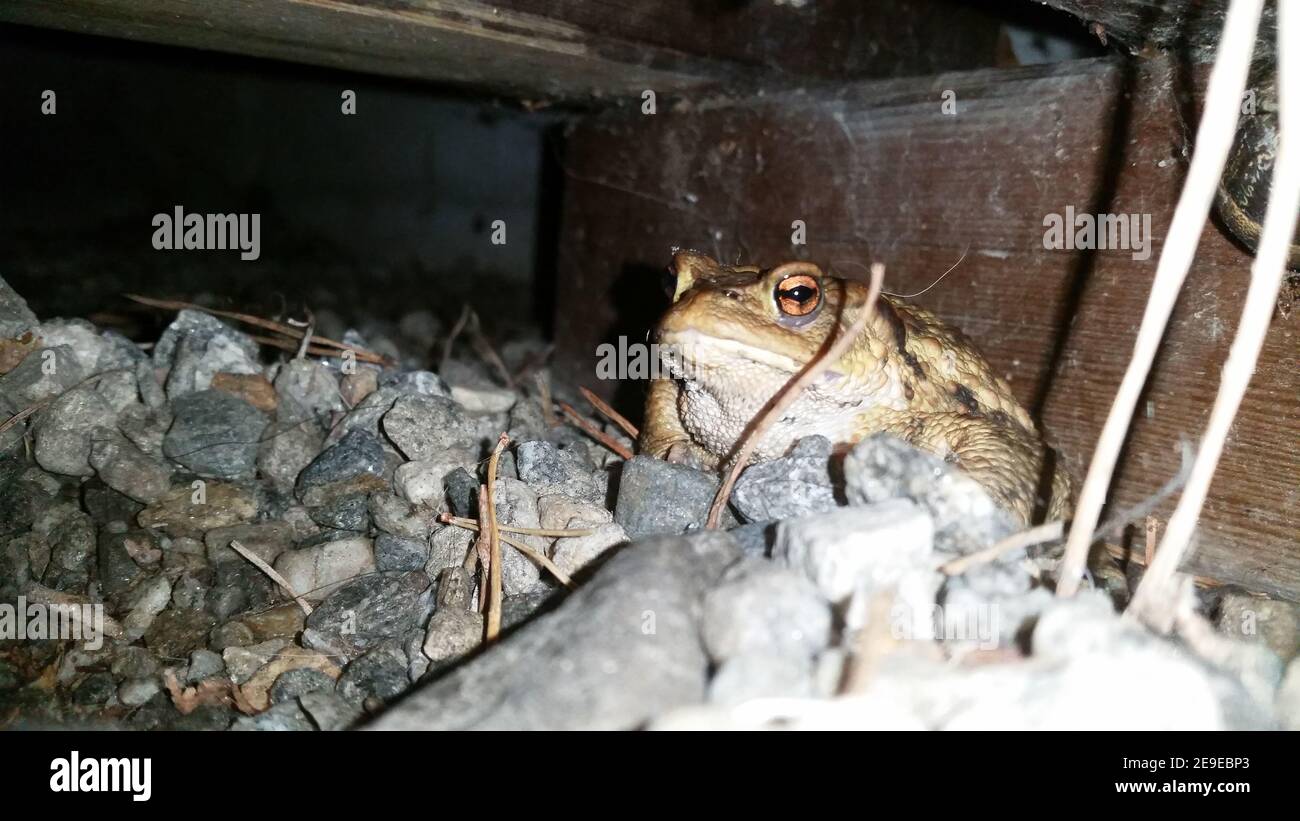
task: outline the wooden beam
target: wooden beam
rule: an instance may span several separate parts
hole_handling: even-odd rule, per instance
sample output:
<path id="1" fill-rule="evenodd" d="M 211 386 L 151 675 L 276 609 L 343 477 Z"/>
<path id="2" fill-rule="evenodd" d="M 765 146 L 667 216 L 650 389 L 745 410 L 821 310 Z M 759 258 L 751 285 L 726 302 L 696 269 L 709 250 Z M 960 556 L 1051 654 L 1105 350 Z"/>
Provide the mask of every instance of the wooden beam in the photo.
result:
<path id="1" fill-rule="evenodd" d="M 1180 50 L 1193 59 L 1207 62 L 1212 59 L 1230 0 L 1034 0 L 1077 17 L 1088 26 L 1090 31 L 1105 42 L 1117 41 L 1135 53 L 1146 47 Z M 1261 24 L 1260 40 L 1266 50 L 1272 51 L 1275 38 L 1275 8 L 1267 5 Z"/>
<path id="2" fill-rule="evenodd" d="M 645 385 L 596 383 L 595 348 L 602 341 L 639 342 L 666 304 L 658 285 L 672 246 L 695 247 L 726 259 L 771 264 L 795 257 L 813 259 L 847 275 L 861 275 L 872 260 L 887 264 L 887 289 L 908 294 L 923 289 L 965 253 L 965 259 L 941 285 L 916 300 L 967 331 L 1039 419 L 1075 474 L 1081 475 L 1128 359 L 1160 249 L 1181 184 L 1196 113 L 1183 99 L 1202 79 L 1167 57 L 1133 63 L 1099 60 L 854 85 L 826 95 L 794 95 L 653 118 L 607 116 L 574 126 L 568 142 L 557 320 L 558 353 L 569 379 L 614 393 L 622 408 L 635 413 Z M 1276 315 L 1257 374 L 1216 478 L 1189 570 L 1206 576 L 1300 599 L 1300 377 L 1300 314 Z M 1207 229 L 1129 442 L 1112 501 L 1123 507 L 1145 499 L 1177 470 L 1179 441 L 1199 439 L 1249 280 L 1249 257 L 1214 224 Z M 1070 251 L 1044 248 L 1045 218 L 1075 212 L 1149 215 L 1155 239 L 1145 259 L 1128 250 Z M 808 245 L 791 246 L 793 220 L 806 222 Z M 946 92 L 956 95 L 957 115 L 946 116 L 941 105 Z"/>
<path id="3" fill-rule="evenodd" d="M 686 2 L 679 0 L 328 0 L 6 0 L 0 4 L 0 20 L 169 45 L 243 54 L 404 78 L 436 81 L 537 100 L 632 99 L 639 103 L 643 90 L 674 96 L 709 89 L 753 88 L 808 79 L 916 74 L 993 65 L 999 21 L 984 12 L 962 6 L 958 0 L 882 0 L 869 6 L 856 0 L 822 0 L 805 8 L 772 3 Z"/>

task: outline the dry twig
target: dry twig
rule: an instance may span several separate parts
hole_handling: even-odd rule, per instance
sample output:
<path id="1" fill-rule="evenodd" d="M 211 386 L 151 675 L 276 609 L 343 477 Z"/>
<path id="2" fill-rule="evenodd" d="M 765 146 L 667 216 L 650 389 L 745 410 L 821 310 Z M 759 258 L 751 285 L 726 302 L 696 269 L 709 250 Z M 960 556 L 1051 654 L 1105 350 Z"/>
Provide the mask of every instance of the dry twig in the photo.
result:
<path id="1" fill-rule="evenodd" d="M 124 294 L 126 298 L 144 305 L 165 310 L 195 310 L 279 333 L 293 340 L 309 340 L 308 354 L 340 357 L 344 352 L 351 351 L 358 360 L 379 364 L 392 364 L 388 359 L 374 352 L 356 348 L 328 338 L 313 335 L 291 325 L 250 314 L 220 310 L 182 301 L 156 299 L 133 294 Z M 298 344 L 269 337 L 253 336 L 254 341 L 295 352 L 300 348 Z"/>
<path id="2" fill-rule="evenodd" d="M 296 591 L 284 577 L 260 557 L 245 547 L 238 540 L 233 540 L 229 543 L 231 548 L 255 566 L 270 578 L 292 597 L 306 616 L 310 616 L 313 610 L 309 603 Z"/>
<path id="3" fill-rule="evenodd" d="M 616 411 L 607 403 L 587 388 L 579 386 L 579 391 L 595 409 L 617 425 L 634 441 L 639 437 L 639 429 L 623 416 Z"/>
<path id="4" fill-rule="evenodd" d="M 1100 435 L 1077 504 L 1056 593 L 1061 596 L 1072 596 L 1078 589 L 1100 513 L 1136 406 L 1156 355 L 1168 321 L 1192 261 L 1233 140 L 1242 93 L 1246 83 L 1253 41 L 1264 0 L 1234 0 L 1230 7 L 1211 75 L 1189 170 L 1161 254 L 1133 354 Z"/>
<path id="5" fill-rule="evenodd" d="M 1277 4 L 1279 139 L 1266 214 L 1238 329 L 1222 371 L 1221 382 L 1198 453 L 1185 489 L 1167 523 L 1160 544 L 1134 596 L 1129 610 L 1160 632 L 1171 630 L 1177 613 L 1172 612 L 1181 586 L 1175 575 L 1190 546 L 1196 525 L 1232 424 L 1254 372 L 1286 272 L 1286 264 L 1300 206 L 1300 10 L 1295 2 Z M 1226 57 L 1249 62 L 1261 0 L 1234 0 L 1214 71 Z M 1240 16 L 1240 30 L 1233 30 L 1234 15 Z M 1239 86 L 1229 104 L 1241 99 Z M 1207 97 L 1207 118 L 1213 101 Z M 1226 96 L 1231 89 L 1217 89 Z"/>
<path id="6" fill-rule="evenodd" d="M 502 593 L 501 539 L 498 529 L 495 505 L 494 490 L 500 456 L 510 437 L 502 432 L 489 460 L 486 485 L 487 528 L 490 551 L 489 586 L 489 608 L 486 620 L 486 641 L 493 641 L 498 637 L 501 628 L 503 592 Z"/>
<path id="7" fill-rule="evenodd" d="M 596 427 L 590 422 L 579 414 L 576 410 L 566 403 L 557 402 L 564 413 L 573 423 L 599 443 L 623 459 L 628 460 L 633 457 L 632 451 Z"/>

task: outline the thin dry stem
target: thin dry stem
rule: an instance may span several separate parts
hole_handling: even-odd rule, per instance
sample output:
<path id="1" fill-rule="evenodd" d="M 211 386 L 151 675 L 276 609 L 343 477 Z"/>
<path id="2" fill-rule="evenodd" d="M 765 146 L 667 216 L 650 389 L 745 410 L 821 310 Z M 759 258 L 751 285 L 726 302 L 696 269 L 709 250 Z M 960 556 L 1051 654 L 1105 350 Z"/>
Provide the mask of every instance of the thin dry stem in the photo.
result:
<path id="1" fill-rule="evenodd" d="M 557 402 L 561 409 L 570 421 L 594 439 L 600 444 L 625 460 L 630 460 L 634 455 L 632 451 L 593 425 L 568 404 L 563 402 Z"/>
<path id="2" fill-rule="evenodd" d="M 1221 382 L 1198 453 L 1185 489 L 1167 523 L 1164 534 L 1130 606 L 1133 612 L 1157 630 L 1171 630 L 1175 617 L 1171 603 L 1177 601 L 1177 570 L 1186 554 L 1232 424 L 1253 375 L 1284 277 L 1290 247 L 1300 206 L 1300 10 L 1295 2 L 1278 3 L 1278 77 L 1279 138 L 1265 218 L 1238 329 L 1223 369 Z M 1244 17 L 1254 11 L 1251 28 L 1240 35 L 1240 42 L 1224 37 L 1218 52 L 1249 61 L 1259 0 L 1235 0 L 1228 14 L 1241 13 Z"/>
<path id="3" fill-rule="evenodd" d="M 585 387 L 579 387 L 579 391 L 595 409 L 618 426 L 631 438 L 635 441 L 639 435 L 639 429 L 602 399 Z"/>
<path id="4" fill-rule="evenodd" d="M 1100 435 L 1077 503 L 1056 594 L 1067 597 L 1077 592 L 1100 514 L 1136 405 L 1149 374 L 1173 308 L 1192 261 L 1233 140 L 1241 96 L 1246 82 L 1254 36 L 1264 0 L 1234 0 L 1229 10 L 1211 76 L 1191 163 L 1161 254 L 1132 357 Z"/>
<path id="5" fill-rule="evenodd" d="M 494 490 L 500 456 L 509 439 L 506 433 L 502 432 L 489 460 L 486 485 L 487 513 L 487 528 L 491 555 L 489 573 L 490 592 L 489 597 L 489 608 L 486 621 L 486 639 L 491 642 L 498 637 L 501 629 L 503 593 L 502 589 L 501 538 L 498 528 L 495 505 Z"/>
<path id="6" fill-rule="evenodd" d="M 245 547 L 238 540 L 232 540 L 229 544 L 232 549 L 254 565 L 270 578 L 292 597 L 306 616 L 310 616 L 314 610 L 309 603 L 297 592 L 283 576 L 261 558 Z"/>
<path id="7" fill-rule="evenodd" d="M 593 529 L 553 529 L 527 528 L 498 524 L 498 531 L 527 535 L 531 535 L 547 537 L 573 537 L 588 536 L 595 532 Z M 459 517 L 444 513 L 437 518 L 440 522 L 478 531 L 478 521 L 464 517 Z"/>
<path id="8" fill-rule="evenodd" d="M 338 351 L 352 351 L 357 359 L 378 364 L 391 364 L 385 357 L 370 351 L 353 347 L 325 337 L 316 336 L 287 324 L 250 314 L 220 310 L 182 301 L 157 299 L 134 294 L 123 294 L 126 298 L 144 305 L 165 310 L 194 310 L 280 333 L 294 340 L 309 339 L 312 347 L 334 348 Z M 283 340 L 272 340 L 266 337 L 253 337 L 257 341 L 277 347 L 284 347 Z M 307 352 L 317 355 L 339 356 L 341 353 L 329 353 L 309 348 Z M 297 350 L 299 346 L 295 344 L 285 350 Z"/>

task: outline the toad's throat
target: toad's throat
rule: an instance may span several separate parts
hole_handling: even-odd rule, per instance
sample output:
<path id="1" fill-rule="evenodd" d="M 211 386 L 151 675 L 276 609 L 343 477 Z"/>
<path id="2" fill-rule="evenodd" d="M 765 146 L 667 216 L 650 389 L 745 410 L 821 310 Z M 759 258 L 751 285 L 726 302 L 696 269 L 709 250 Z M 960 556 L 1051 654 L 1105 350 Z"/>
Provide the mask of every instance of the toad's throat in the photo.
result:
<path id="1" fill-rule="evenodd" d="M 665 359 L 676 377 L 694 381 L 712 369 L 725 366 L 730 363 L 739 361 L 757 364 L 779 372 L 787 377 L 792 376 L 806 364 L 785 355 L 734 339 L 707 334 L 694 329 L 664 332 L 659 339 Z"/>

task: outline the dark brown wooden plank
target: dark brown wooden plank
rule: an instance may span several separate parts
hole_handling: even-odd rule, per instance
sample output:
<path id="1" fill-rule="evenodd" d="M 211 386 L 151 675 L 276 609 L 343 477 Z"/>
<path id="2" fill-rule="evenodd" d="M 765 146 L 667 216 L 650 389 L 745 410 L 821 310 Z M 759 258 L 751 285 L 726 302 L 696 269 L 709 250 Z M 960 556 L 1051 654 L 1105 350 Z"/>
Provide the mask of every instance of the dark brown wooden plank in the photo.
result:
<path id="1" fill-rule="evenodd" d="M 804 77 L 854 77 L 910 74 L 993 65 L 999 21 L 956 0 L 884 0 L 869 6 L 854 0 L 827 0 L 799 8 L 768 3 L 686 2 L 675 0 L 504 0 L 500 2 L 421 0 L 8 0 L 0 5 L 0 20 L 157 43 L 229 52 L 386 75 L 455 84 L 536 99 L 632 98 L 638 102 L 644 89 L 668 96 L 701 89 L 789 83 Z"/>
<path id="2" fill-rule="evenodd" d="M 1136 52 L 1147 46 L 1165 49 L 1176 49 L 1197 60 L 1210 60 L 1221 32 L 1230 0 L 1040 0 L 1047 5 L 1076 16 L 1087 25 L 1094 35 L 1107 41 L 1114 40 Z M 1259 39 L 1271 51 L 1275 34 L 1275 6 L 1269 5 L 1265 10 Z"/>
<path id="3" fill-rule="evenodd" d="M 887 263 L 889 289 L 906 293 L 924 288 L 967 250 L 966 260 L 941 285 L 917 300 L 967 331 L 1039 417 L 1077 475 L 1083 470 L 1126 364 L 1185 169 L 1189 111 L 1181 100 L 1197 81 L 1164 57 L 1132 64 L 1093 59 L 1044 68 L 973 72 L 926 79 L 858 84 L 833 93 L 736 104 L 653 118 L 610 117 L 575 127 L 566 153 L 567 183 L 557 320 L 559 351 L 570 379 L 593 385 L 595 346 L 622 333 L 637 342 L 666 303 L 657 282 L 673 246 L 693 246 L 726 258 L 768 263 L 803 256 L 852 275 L 873 259 Z M 1300 599 L 1300 369 L 1296 367 L 1300 312 L 1277 318 L 1213 487 L 1191 571 Z M 1132 505 L 1158 488 L 1177 468 L 1177 442 L 1200 438 L 1248 281 L 1250 259 L 1214 225 L 1207 229 L 1130 442 L 1113 501 Z M 1130 252 L 1044 250 L 1044 217 L 1071 206 L 1080 212 L 1149 213 L 1156 242 L 1147 260 L 1134 260 Z M 602 385 L 630 410 L 636 409 L 642 384 Z M 808 224 L 808 246 L 790 246 L 790 223 L 799 218 Z M 958 116 L 943 116 L 939 98 L 946 88 L 957 93 Z"/>

